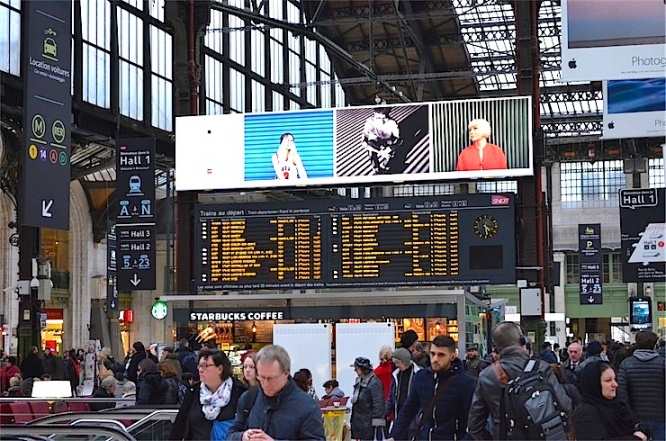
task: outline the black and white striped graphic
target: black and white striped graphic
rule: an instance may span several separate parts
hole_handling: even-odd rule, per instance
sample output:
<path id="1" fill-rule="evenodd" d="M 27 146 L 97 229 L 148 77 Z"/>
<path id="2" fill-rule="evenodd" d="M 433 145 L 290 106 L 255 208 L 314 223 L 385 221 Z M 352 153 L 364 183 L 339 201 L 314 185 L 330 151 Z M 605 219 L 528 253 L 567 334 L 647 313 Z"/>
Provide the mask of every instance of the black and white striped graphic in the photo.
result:
<path id="1" fill-rule="evenodd" d="M 428 105 L 406 105 L 391 107 L 390 117 L 398 123 L 400 131 L 400 137 L 403 142 L 396 150 L 395 162 L 405 165 L 395 174 L 411 174 L 428 173 L 430 169 L 430 153 L 429 110 Z M 367 119 L 373 116 L 374 108 L 355 108 L 353 109 L 340 109 L 336 110 L 335 176 L 369 176 L 374 174 L 368 153 L 362 144 L 364 123 Z"/>

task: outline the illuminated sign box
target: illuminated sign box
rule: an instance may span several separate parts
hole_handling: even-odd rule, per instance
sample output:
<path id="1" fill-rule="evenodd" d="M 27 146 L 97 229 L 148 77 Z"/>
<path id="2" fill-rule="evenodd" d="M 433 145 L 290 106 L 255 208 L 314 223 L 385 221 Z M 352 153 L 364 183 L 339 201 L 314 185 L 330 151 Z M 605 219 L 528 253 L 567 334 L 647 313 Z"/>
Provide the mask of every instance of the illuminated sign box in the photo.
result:
<path id="1" fill-rule="evenodd" d="M 607 0 L 562 0 L 562 54 L 561 73 L 563 81 L 617 80 L 625 79 L 666 77 L 666 16 L 663 2 L 658 0 L 635 0 L 629 1 Z"/>
<path id="2" fill-rule="evenodd" d="M 198 205 L 195 216 L 197 291 L 236 290 L 347 288 L 406 286 L 475 285 L 515 283 L 515 212 L 512 194 L 469 194 L 437 197 L 349 200 L 313 200 L 293 202 L 228 205 Z"/>
<path id="3" fill-rule="evenodd" d="M 533 175 L 532 161 L 533 157 L 531 107 L 531 97 L 503 98 L 331 109 L 307 110 L 271 113 L 193 116 L 176 118 L 176 188 L 180 191 L 245 189 L 310 186 L 330 186 L 358 184 L 517 177 Z M 481 157 L 472 136 L 480 143 L 482 137 L 487 143 Z M 476 135 L 469 131 L 471 125 L 475 126 Z"/>
<path id="4" fill-rule="evenodd" d="M 603 139 L 615 139 L 639 137 L 666 137 L 666 78 L 652 78 L 650 79 L 643 79 L 608 81 L 603 82 L 604 111 L 603 116 Z"/>

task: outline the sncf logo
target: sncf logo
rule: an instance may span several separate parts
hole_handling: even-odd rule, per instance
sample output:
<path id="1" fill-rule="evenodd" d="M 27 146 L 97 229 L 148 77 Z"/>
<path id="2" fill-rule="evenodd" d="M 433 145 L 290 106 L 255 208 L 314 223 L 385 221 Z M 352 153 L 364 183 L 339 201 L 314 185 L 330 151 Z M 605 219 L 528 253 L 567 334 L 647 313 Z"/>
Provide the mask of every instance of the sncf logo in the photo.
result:
<path id="1" fill-rule="evenodd" d="M 491 198 L 491 205 L 509 205 L 510 201 L 509 197 L 501 195 L 492 195 Z"/>

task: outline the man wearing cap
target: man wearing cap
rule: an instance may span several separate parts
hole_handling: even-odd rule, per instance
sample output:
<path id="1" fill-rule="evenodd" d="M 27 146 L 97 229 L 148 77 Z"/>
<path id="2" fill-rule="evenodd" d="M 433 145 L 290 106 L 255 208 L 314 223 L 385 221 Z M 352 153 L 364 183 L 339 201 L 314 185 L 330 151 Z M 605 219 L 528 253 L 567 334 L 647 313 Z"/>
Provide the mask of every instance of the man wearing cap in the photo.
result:
<path id="1" fill-rule="evenodd" d="M 401 440 L 406 438 L 409 426 L 417 417 L 416 440 L 447 440 L 462 439 L 466 436 L 467 420 L 476 384 L 472 378 L 465 374 L 462 361 L 457 357 L 456 350 L 457 344 L 450 336 L 438 335 L 433 341 L 430 347 L 430 355 L 431 367 L 416 372 L 408 396 L 393 425 L 389 435 L 389 440 L 397 439 Z"/>
<path id="2" fill-rule="evenodd" d="M 401 347 L 409 350 L 412 355 L 412 359 L 415 363 L 424 368 L 430 366 L 430 360 L 427 353 L 424 349 L 422 344 L 418 340 L 418 334 L 414 330 L 410 329 L 402 334 L 400 339 Z"/>
<path id="3" fill-rule="evenodd" d="M 92 410 L 99 411 L 108 408 L 113 408 L 116 404 L 114 400 L 115 396 L 114 394 L 116 386 L 116 379 L 112 376 L 108 376 L 102 380 L 99 387 L 95 391 L 92 397 L 105 399 L 105 401 L 93 402 L 91 405 Z"/>
<path id="4" fill-rule="evenodd" d="M 397 368 L 393 371 L 391 385 L 385 407 L 385 415 L 389 421 L 393 421 L 402 408 L 409 394 L 414 376 L 422 368 L 412 361 L 410 352 L 404 348 L 398 348 L 393 355 L 393 361 Z M 407 439 L 412 439 L 415 434 L 417 421 L 414 419 L 409 426 L 407 432 Z"/>
<path id="5" fill-rule="evenodd" d="M 465 373 L 474 378 L 478 379 L 480 372 L 484 366 L 482 365 L 481 360 L 478 355 L 478 350 L 476 346 L 467 346 L 466 356 L 464 362 L 465 369 Z"/>
<path id="6" fill-rule="evenodd" d="M 362 357 L 357 357 L 352 365 L 357 375 L 351 400 L 352 404 L 351 427 L 351 435 L 352 439 L 370 440 L 377 439 L 381 439 L 384 433 L 379 434 L 380 438 L 377 438 L 377 434 L 378 428 L 384 429 L 386 425 L 386 421 L 384 417 L 384 412 L 383 387 L 381 382 L 373 372 L 373 367 L 369 359 Z"/>

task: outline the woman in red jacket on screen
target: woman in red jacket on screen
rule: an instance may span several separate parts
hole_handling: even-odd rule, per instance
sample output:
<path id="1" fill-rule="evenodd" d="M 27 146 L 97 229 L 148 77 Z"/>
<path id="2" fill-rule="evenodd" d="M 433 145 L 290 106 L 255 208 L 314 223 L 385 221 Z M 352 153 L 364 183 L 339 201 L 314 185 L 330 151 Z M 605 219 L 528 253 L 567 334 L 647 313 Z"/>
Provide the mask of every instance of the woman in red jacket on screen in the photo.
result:
<path id="1" fill-rule="evenodd" d="M 475 119 L 470 122 L 468 126 L 470 140 L 473 144 L 465 148 L 460 154 L 457 161 L 456 171 L 492 170 L 507 169 L 507 162 L 506 157 L 502 149 L 498 145 L 487 142 L 491 131 L 489 122 L 483 119 Z"/>

